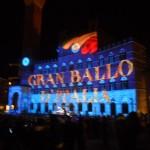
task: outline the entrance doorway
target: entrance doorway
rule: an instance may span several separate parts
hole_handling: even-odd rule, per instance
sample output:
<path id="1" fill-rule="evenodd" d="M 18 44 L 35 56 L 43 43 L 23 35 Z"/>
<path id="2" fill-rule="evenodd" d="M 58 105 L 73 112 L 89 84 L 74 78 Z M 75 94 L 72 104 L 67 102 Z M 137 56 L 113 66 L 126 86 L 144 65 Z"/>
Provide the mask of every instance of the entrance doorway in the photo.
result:
<path id="1" fill-rule="evenodd" d="M 13 95 L 12 100 L 12 104 L 14 107 L 13 109 L 14 111 L 18 110 L 18 101 L 19 95 L 16 91 Z"/>

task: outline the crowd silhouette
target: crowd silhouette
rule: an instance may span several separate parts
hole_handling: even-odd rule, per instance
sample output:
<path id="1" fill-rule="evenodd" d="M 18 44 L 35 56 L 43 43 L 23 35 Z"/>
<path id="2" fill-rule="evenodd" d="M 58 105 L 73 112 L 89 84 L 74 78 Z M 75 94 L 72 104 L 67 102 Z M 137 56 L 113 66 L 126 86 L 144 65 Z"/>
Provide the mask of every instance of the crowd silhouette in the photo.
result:
<path id="1" fill-rule="evenodd" d="M 121 114 L 114 116 L 98 116 L 94 117 L 86 116 L 80 116 L 54 115 L 50 114 L 46 116 L 36 115 L 32 115 L 26 114 L 18 115 L 0 114 L 0 150 L 5 150 L 9 149 L 14 150 L 126 150 L 130 149 L 135 150 L 150 150 L 150 115 L 139 113 L 133 112 L 125 116 L 126 115 Z"/>

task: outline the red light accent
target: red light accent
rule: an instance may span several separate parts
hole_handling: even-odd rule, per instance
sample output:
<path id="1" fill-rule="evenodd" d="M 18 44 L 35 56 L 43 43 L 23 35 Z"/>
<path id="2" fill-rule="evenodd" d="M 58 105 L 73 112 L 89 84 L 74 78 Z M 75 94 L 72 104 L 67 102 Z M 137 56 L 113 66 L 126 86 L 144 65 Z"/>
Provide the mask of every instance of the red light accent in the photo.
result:
<path id="1" fill-rule="evenodd" d="M 81 54 L 85 54 L 89 53 L 92 54 L 96 52 L 98 48 L 98 45 L 97 36 L 93 36 L 95 37 L 92 37 L 85 42 L 81 49 Z"/>

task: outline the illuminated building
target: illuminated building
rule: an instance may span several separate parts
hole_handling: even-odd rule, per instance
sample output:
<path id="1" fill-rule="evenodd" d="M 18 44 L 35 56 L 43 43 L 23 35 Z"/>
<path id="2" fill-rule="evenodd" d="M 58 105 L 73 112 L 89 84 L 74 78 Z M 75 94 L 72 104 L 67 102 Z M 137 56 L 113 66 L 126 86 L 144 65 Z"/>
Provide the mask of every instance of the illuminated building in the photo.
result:
<path id="1" fill-rule="evenodd" d="M 45 113 L 54 112 L 57 107 L 65 107 L 67 111 L 72 111 L 77 114 L 86 115 L 84 114 L 93 115 L 113 115 L 121 113 L 128 113 L 134 111 L 144 112 L 144 113 L 148 112 L 148 97 L 145 73 L 146 68 L 145 49 L 142 45 L 131 40 L 122 43 L 105 49 L 97 49 L 97 32 L 92 32 L 72 39 L 62 46 L 58 48 L 58 58 L 56 61 L 52 61 L 40 63 L 35 63 L 33 71 L 29 69 L 30 64 L 28 58 L 28 65 L 23 65 L 23 72 L 21 82 L 22 85 L 28 85 L 26 86 L 12 86 L 9 91 L 9 105 L 15 105 L 17 113 L 25 111 L 31 113 Z M 14 104 L 14 95 L 17 94 L 17 100 Z"/>

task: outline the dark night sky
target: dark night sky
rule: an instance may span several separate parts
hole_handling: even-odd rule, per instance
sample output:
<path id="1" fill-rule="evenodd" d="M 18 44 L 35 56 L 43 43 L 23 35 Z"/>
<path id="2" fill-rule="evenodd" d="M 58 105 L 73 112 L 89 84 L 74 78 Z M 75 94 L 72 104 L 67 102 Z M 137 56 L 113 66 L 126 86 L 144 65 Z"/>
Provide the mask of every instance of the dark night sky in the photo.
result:
<path id="1" fill-rule="evenodd" d="M 51 4 L 50 0 L 48 0 L 47 6 L 44 12 L 42 32 L 42 50 L 36 53 L 40 54 L 41 58 L 52 58 L 55 54 L 56 45 L 60 42 L 61 36 L 64 33 L 69 36 L 89 30 L 89 22 L 94 22 L 96 19 L 97 21 L 98 28 L 100 28 L 112 37 L 113 37 L 114 41 L 119 41 L 132 36 L 138 41 L 143 44 L 149 49 L 150 47 L 150 36 L 149 38 L 150 30 L 149 16 L 150 12 L 146 4 L 133 4 L 127 2 L 125 3 L 123 2 L 115 4 L 98 4 L 98 2 L 82 3 L 75 2 L 71 4 L 66 5 L 64 1 L 56 5 Z M 8 67 L 8 63 L 19 63 L 21 58 L 22 50 L 23 24 L 24 8 L 22 0 L 10 0 L 4 2 L 0 4 L 0 12 L 1 16 L 0 27 L 0 77 L 7 77 L 13 75 L 7 73 L 13 72 L 12 70 L 13 68 Z"/>

